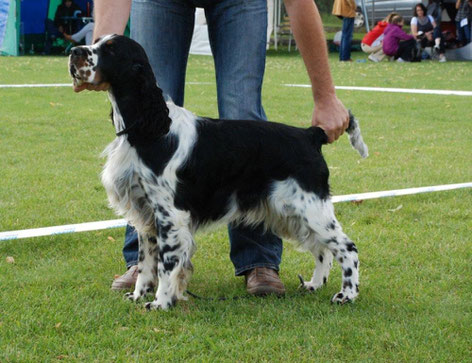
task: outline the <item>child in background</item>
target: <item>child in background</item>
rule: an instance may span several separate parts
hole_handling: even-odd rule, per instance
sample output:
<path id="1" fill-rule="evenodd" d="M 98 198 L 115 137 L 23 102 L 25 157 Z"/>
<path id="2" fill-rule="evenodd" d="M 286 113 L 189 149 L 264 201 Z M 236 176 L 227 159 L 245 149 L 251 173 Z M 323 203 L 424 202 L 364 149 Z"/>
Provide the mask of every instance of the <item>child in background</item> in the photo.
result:
<path id="1" fill-rule="evenodd" d="M 383 52 L 388 56 L 393 56 L 398 62 L 413 61 L 420 61 L 420 59 L 417 55 L 416 39 L 402 30 L 404 23 L 403 16 L 397 15 L 392 18 L 391 24 L 390 22 L 384 32 L 383 47 Z"/>
<path id="2" fill-rule="evenodd" d="M 375 27 L 365 35 L 361 42 L 361 48 L 365 53 L 369 54 L 368 59 L 374 62 L 379 62 L 383 60 L 385 56 L 382 48 L 383 34 L 387 26 L 391 21 L 394 16 L 399 14 L 394 12 L 389 14 L 386 18 L 381 21 L 379 21 Z"/>

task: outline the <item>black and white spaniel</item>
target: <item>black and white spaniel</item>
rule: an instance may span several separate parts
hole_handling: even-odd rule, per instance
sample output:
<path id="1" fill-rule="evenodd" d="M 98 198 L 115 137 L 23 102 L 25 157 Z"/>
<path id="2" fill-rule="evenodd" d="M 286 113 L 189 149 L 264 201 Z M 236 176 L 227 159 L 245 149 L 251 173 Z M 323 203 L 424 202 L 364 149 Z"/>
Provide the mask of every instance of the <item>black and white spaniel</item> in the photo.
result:
<path id="1" fill-rule="evenodd" d="M 315 290 L 326 284 L 334 256 L 342 268 L 342 290 L 333 296 L 332 301 L 341 304 L 354 300 L 359 293 L 358 256 L 356 246 L 344 233 L 335 216 L 330 196 L 328 181 L 329 172 L 320 149 L 328 140 L 322 129 L 315 127 L 302 129 L 271 122 L 220 120 L 198 117 L 189 111 L 170 102 L 166 103 L 156 81 L 147 57 L 142 47 L 131 39 L 111 34 L 100 39 L 93 45 L 72 48 L 69 67 L 75 86 L 86 82 L 97 84 L 108 81 L 113 123 L 117 136 L 104 152 L 108 158 L 101 177 L 111 206 L 137 230 L 139 235 L 139 274 L 134 292 L 126 294 L 134 302 L 152 291 L 159 281 L 155 301 L 145 304 L 148 309 L 169 309 L 180 299 L 185 299 L 184 293 L 192 270 L 191 258 L 196 248 L 193 236 L 198 228 L 216 222 L 251 225 L 262 224 L 277 235 L 292 240 L 301 249 L 310 251 L 315 256 L 316 266 L 311 281 L 302 284 L 308 290 Z M 357 121 L 351 116 L 348 132 L 352 144 L 363 157 L 367 157 L 367 148 L 362 139 Z"/>

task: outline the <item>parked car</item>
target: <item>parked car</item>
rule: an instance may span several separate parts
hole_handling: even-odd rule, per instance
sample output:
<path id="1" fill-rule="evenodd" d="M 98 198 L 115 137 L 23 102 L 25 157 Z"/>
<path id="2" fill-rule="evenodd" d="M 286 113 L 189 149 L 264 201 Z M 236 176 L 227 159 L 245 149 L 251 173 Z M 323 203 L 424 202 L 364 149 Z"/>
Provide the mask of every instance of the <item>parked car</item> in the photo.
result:
<path id="1" fill-rule="evenodd" d="M 361 27 L 365 25 L 365 15 L 366 13 L 369 24 L 372 24 L 372 13 L 373 15 L 374 24 L 383 19 L 391 12 L 397 12 L 405 19 L 405 23 L 408 24 L 413 16 L 413 12 L 414 6 L 421 1 L 426 7 L 428 4 L 428 0 L 364 0 L 365 8 L 365 14 L 362 9 L 362 4 L 361 0 L 356 0 L 358 6 L 355 21 L 355 27 Z M 443 0 L 441 1 L 443 8 L 448 7 L 454 8 L 455 0 Z"/>

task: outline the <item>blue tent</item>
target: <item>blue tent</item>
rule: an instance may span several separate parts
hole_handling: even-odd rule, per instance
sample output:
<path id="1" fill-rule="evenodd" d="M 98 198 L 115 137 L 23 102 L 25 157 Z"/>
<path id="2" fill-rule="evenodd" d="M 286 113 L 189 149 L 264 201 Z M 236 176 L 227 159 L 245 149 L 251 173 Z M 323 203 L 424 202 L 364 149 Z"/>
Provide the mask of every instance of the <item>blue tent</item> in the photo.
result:
<path id="1" fill-rule="evenodd" d="M 0 0 L 0 54 L 14 55 L 18 55 L 19 24 L 20 22 L 16 20 L 19 18 L 19 12 L 20 8 L 19 6 L 20 0 L 13 1 L 5 0 Z"/>

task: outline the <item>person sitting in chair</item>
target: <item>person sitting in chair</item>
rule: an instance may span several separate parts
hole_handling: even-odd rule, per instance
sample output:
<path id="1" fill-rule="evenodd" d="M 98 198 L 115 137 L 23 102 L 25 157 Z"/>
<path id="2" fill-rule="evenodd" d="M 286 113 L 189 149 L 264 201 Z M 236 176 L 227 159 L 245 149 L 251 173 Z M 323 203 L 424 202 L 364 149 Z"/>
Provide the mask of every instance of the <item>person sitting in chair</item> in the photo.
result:
<path id="1" fill-rule="evenodd" d="M 434 47 L 432 56 L 438 56 L 440 62 L 446 62 L 444 42 L 439 25 L 431 15 L 427 15 L 427 9 L 422 3 L 418 3 L 414 9 L 414 16 L 411 20 L 410 26 L 412 35 L 416 38 L 422 49 L 429 46 Z"/>
<path id="2" fill-rule="evenodd" d="M 78 30 L 77 27 L 77 23 L 67 18 L 77 17 L 82 11 L 78 5 L 71 0 L 62 0 L 62 3 L 58 7 L 55 14 L 54 21 L 50 19 L 46 19 L 45 28 L 46 26 L 46 39 L 44 49 L 44 54 L 50 54 L 53 41 L 58 38 L 64 38 L 64 33 L 74 33 Z"/>

